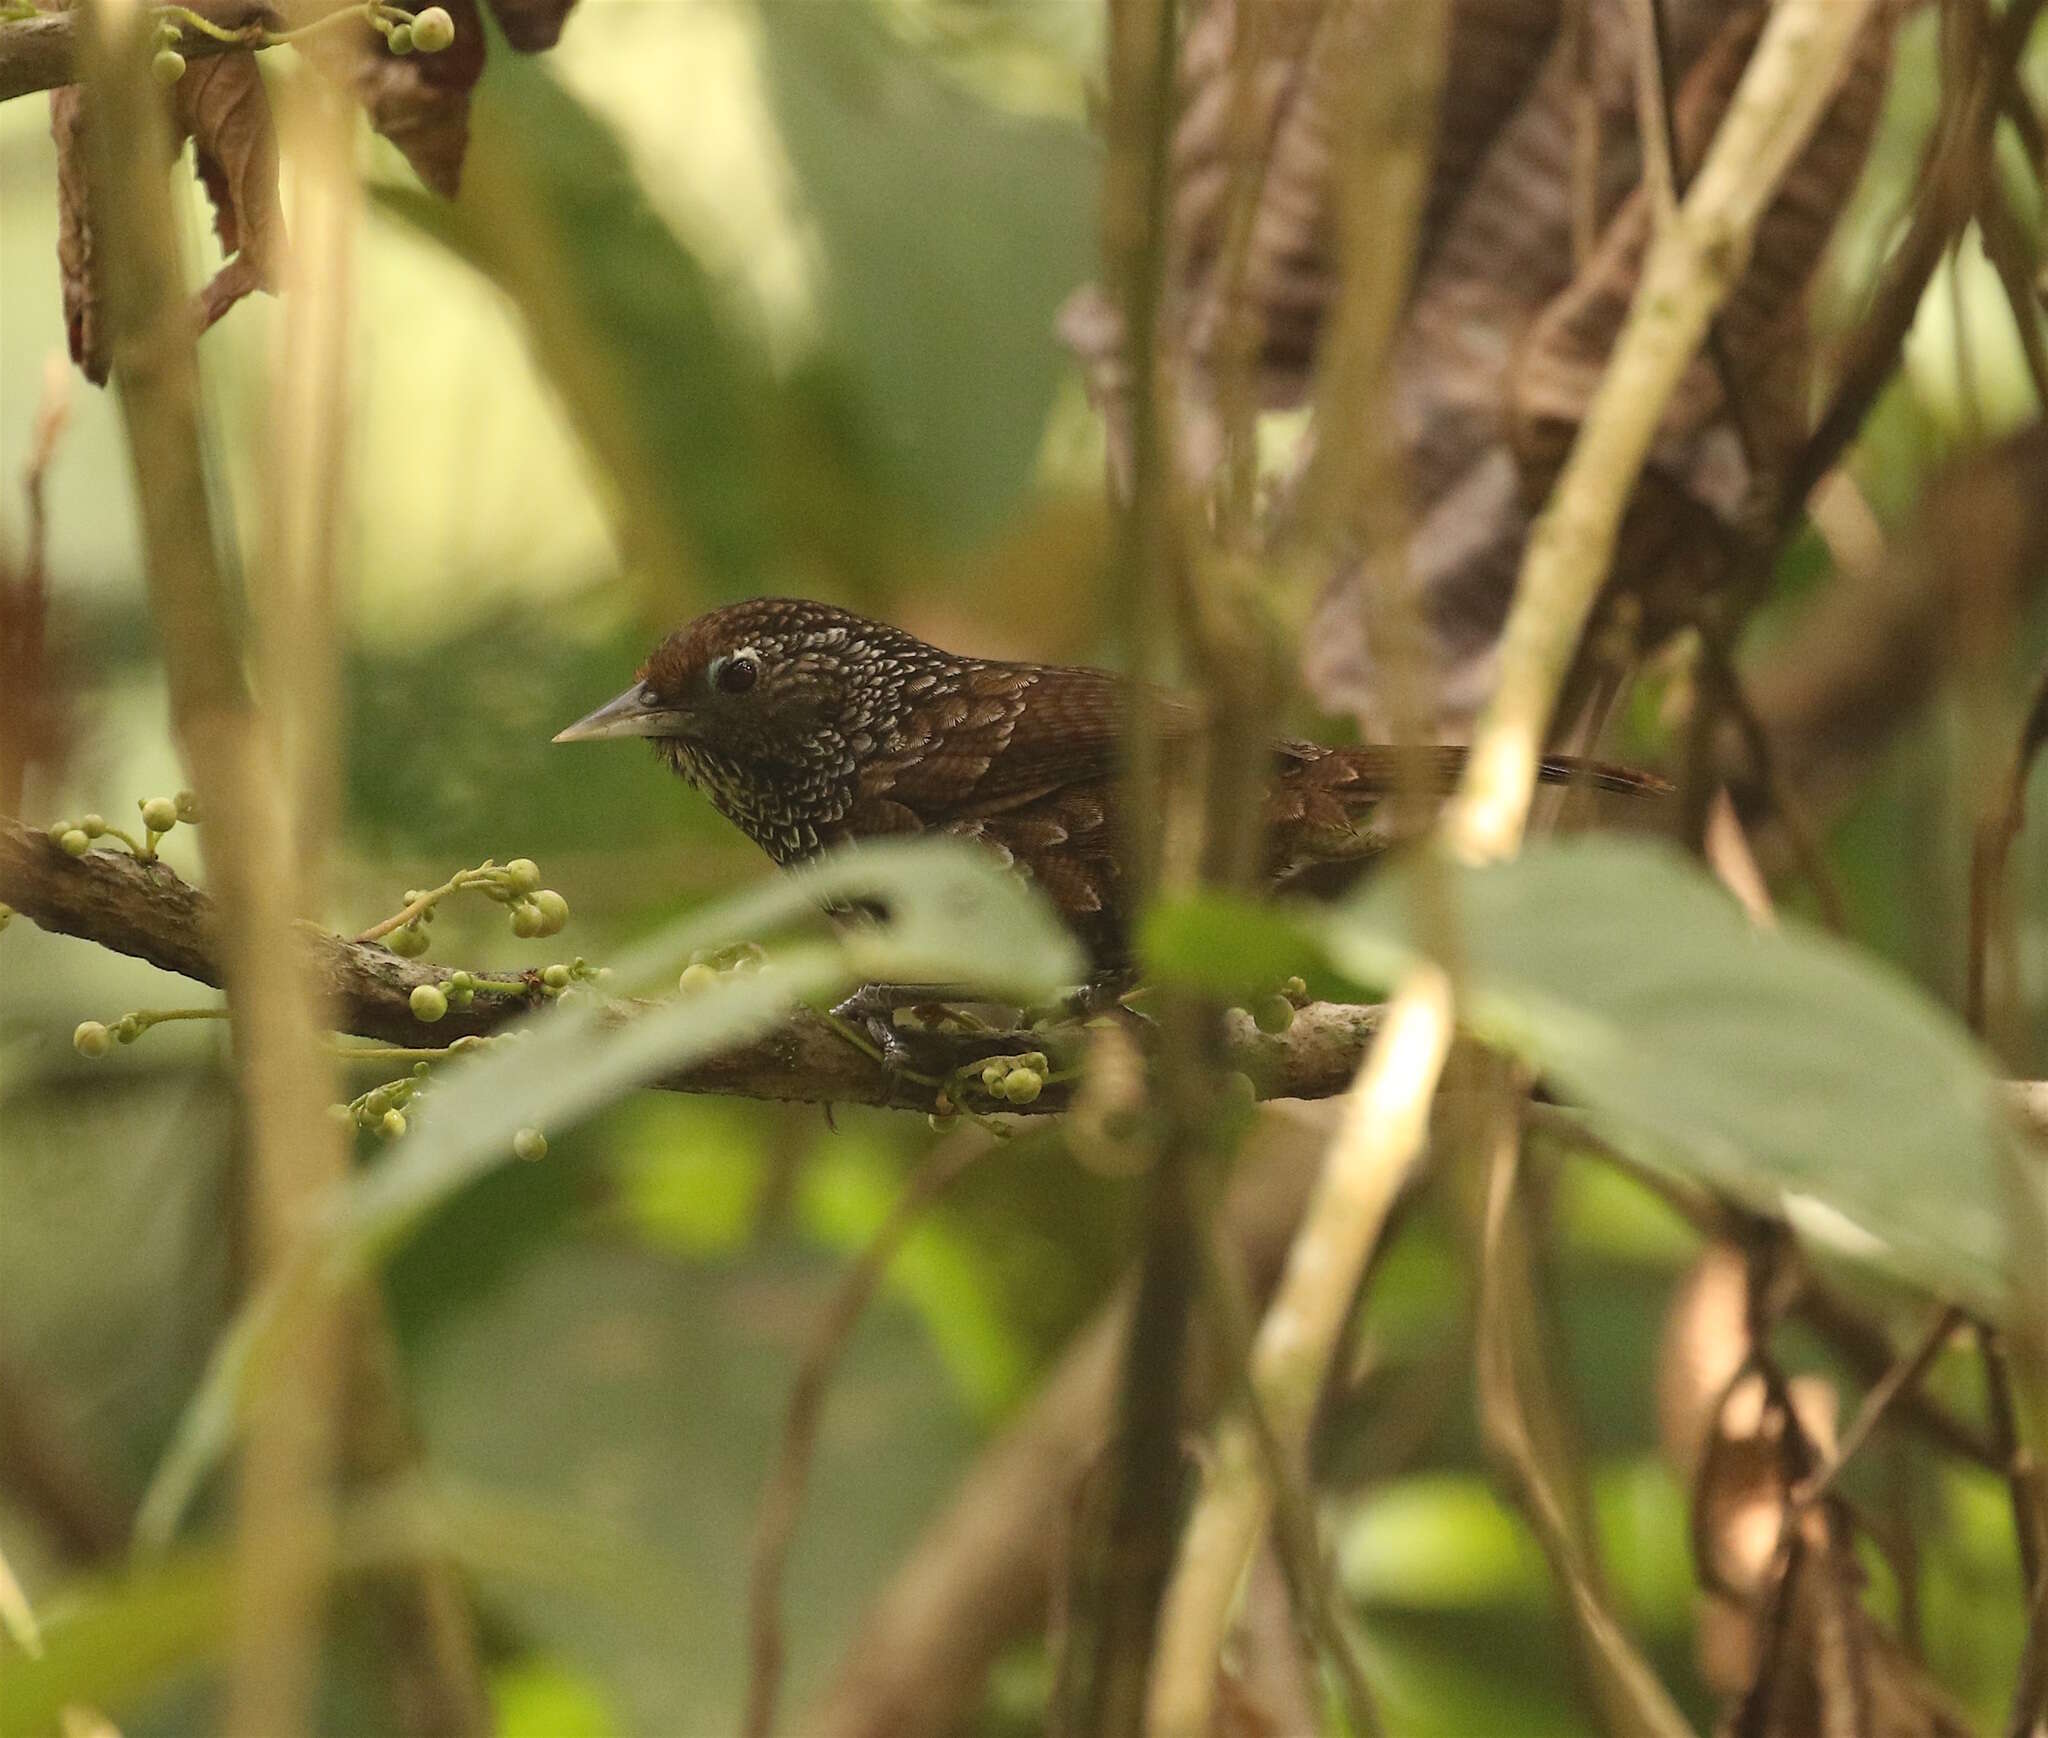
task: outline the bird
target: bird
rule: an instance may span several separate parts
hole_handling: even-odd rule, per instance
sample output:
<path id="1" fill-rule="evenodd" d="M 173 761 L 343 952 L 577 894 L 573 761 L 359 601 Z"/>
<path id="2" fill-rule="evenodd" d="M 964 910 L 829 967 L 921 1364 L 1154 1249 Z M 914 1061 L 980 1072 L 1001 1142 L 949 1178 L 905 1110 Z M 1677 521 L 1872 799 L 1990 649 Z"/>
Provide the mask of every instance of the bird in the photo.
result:
<path id="1" fill-rule="evenodd" d="M 639 736 L 775 862 L 789 867 L 846 842 L 921 834 L 951 835 L 980 845 L 1043 891 L 1087 952 L 1094 984 L 1130 980 L 1132 906 L 1119 827 L 1121 743 L 1134 691 L 1131 680 L 1102 669 L 956 656 L 895 627 L 819 601 L 763 597 L 708 610 L 666 638 L 640 668 L 633 686 L 553 737 L 557 744 Z M 1263 803 L 1264 881 L 1280 890 L 1334 867 L 1362 866 L 1397 841 L 1389 798 L 1414 769 L 1430 792 L 1448 794 L 1464 764 L 1462 747 L 1336 746 L 1286 737 L 1274 741 Z M 1640 796 L 1667 788 L 1650 773 L 1559 756 L 1542 762 L 1541 777 Z M 1159 695 L 1168 747 L 1197 735 L 1201 715 L 1185 698 Z"/>

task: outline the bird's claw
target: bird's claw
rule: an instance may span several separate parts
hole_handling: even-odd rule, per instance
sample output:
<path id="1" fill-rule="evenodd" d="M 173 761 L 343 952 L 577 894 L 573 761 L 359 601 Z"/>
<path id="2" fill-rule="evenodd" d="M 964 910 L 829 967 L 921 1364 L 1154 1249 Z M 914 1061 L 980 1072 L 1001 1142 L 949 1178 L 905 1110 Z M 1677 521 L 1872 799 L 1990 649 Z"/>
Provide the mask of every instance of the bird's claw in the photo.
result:
<path id="1" fill-rule="evenodd" d="M 911 1054 L 895 1018 L 896 1010 L 904 1004 L 890 994 L 887 986 L 867 985 L 847 996 L 830 1010 L 836 1020 L 860 1031 L 879 1054 L 882 1065 L 894 1073 L 911 1073 Z"/>

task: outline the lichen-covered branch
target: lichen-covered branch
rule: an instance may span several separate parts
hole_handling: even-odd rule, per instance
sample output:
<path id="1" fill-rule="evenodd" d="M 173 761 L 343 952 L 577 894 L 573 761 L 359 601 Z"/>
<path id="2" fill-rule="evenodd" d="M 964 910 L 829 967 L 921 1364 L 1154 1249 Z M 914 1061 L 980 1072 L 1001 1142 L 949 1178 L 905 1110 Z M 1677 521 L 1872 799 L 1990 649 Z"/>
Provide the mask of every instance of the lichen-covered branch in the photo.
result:
<path id="1" fill-rule="evenodd" d="M 93 942 L 211 986 L 221 983 L 214 903 L 161 863 L 143 863 L 125 851 L 97 850 L 74 860 L 38 831 L 0 816 L 0 899 L 47 930 Z M 400 958 L 378 944 L 362 944 L 303 925 L 301 934 L 338 1027 L 350 1034 L 420 1049 L 444 1047 L 453 1037 L 487 1033 L 545 1004 L 537 974 L 475 973 L 478 978 L 523 985 L 518 994 L 482 995 L 430 1026 L 413 1018 L 408 1000 L 416 986 L 444 982 L 450 969 Z M 922 1111 L 932 1109 L 931 1089 L 880 1066 L 822 1018 L 799 1009 L 776 1031 L 655 1083 L 665 1089 L 799 1102 L 864 1105 Z M 1286 1034 L 1262 1034 L 1247 1017 L 1233 1015 L 1230 1028 L 1230 1065 L 1250 1075 L 1263 1097 L 1320 1098 L 1343 1091 L 1375 1027 L 1376 1009 L 1318 1003 L 1301 1010 Z M 1056 1083 L 1020 1114 L 1041 1114 L 1064 1109 L 1068 1093 Z"/>

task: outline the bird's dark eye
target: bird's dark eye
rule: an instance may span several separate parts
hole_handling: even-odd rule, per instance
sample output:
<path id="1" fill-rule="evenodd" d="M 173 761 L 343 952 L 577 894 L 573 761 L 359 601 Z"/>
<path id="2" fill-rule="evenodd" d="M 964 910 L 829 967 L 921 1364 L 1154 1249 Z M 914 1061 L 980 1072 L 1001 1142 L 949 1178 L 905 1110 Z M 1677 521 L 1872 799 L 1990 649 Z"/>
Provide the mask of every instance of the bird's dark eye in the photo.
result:
<path id="1" fill-rule="evenodd" d="M 652 708 L 661 705 L 661 696 L 652 683 L 643 683 L 639 688 L 637 698 L 642 706 Z"/>
<path id="2" fill-rule="evenodd" d="M 756 682 L 759 671 L 758 659 L 749 651 L 713 659 L 708 672 L 711 683 L 718 691 L 728 694 L 739 694 L 748 691 Z"/>

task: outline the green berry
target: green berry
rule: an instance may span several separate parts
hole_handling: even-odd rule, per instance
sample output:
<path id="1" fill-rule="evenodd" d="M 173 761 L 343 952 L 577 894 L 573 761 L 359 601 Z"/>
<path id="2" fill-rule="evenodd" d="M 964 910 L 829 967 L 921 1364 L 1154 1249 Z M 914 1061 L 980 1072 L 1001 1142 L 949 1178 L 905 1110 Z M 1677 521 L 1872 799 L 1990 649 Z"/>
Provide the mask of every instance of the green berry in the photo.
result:
<path id="1" fill-rule="evenodd" d="M 513 1151 L 516 1158 L 527 1161 L 538 1161 L 546 1156 L 548 1149 L 546 1138 L 538 1128 L 527 1127 L 519 1129 L 513 1138 Z"/>
<path id="2" fill-rule="evenodd" d="M 449 1006 L 461 1010 L 471 1007 L 475 998 L 475 991 L 467 988 L 451 987 L 448 991 Z"/>
<path id="3" fill-rule="evenodd" d="M 405 1134 L 408 1125 L 407 1120 L 403 1113 L 395 1108 L 383 1112 L 376 1125 L 377 1132 L 385 1139 L 394 1140 Z"/>
<path id="4" fill-rule="evenodd" d="M 541 975 L 542 985 L 559 991 L 568 987 L 573 979 L 571 969 L 565 964 L 555 963 L 545 968 Z"/>
<path id="5" fill-rule="evenodd" d="M 1002 1094 L 1011 1104 L 1024 1105 L 1035 1101 L 1041 1094 L 1044 1084 L 1044 1078 L 1035 1068 L 1019 1067 L 1012 1070 L 1003 1081 Z"/>
<path id="6" fill-rule="evenodd" d="M 390 51 L 396 55 L 406 55 L 413 52 L 415 45 L 415 39 L 412 27 L 408 25 L 399 25 L 392 29 L 387 38 Z"/>
<path id="7" fill-rule="evenodd" d="M 167 833 L 175 827 L 179 817 L 174 799 L 159 796 L 146 800 L 139 805 L 145 826 L 156 833 Z"/>
<path id="8" fill-rule="evenodd" d="M 1260 999 L 1250 1011 L 1256 1025 L 1261 1032 L 1271 1035 L 1283 1034 L 1292 1026 L 1296 1011 L 1294 1005 L 1285 995 L 1275 994 Z"/>
<path id="9" fill-rule="evenodd" d="M 517 894 L 530 894 L 536 892 L 541 886 L 540 872 L 536 863 L 531 859 L 517 858 L 505 865 L 505 874 L 508 883 Z"/>
<path id="10" fill-rule="evenodd" d="M 414 988 L 410 994 L 409 1005 L 414 1017 L 424 1023 L 436 1023 L 445 1016 L 449 1007 L 447 994 L 435 984 L 422 984 Z"/>
<path id="11" fill-rule="evenodd" d="M 385 939 L 385 946 L 393 953 L 403 958 L 416 958 L 426 953 L 430 944 L 425 931 L 416 924 L 408 924 L 390 933 Z"/>
<path id="12" fill-rule="evenodd" d="M 132 1044 L 138 1040 L 144 1028 L 142 1022 L 132 1014 L 122 1016 L 112 1029 L 112 1036 L 120 1043 L 124 1045 Z"/>
<path id="13" fill-rule="evenodd" d="M 73 828 L 73 823 L 68 820 L 60 820 L 50 824 L 46 831 L 47 836 L 53 844 L 61 845 L 64 838 Z"/>
<path id="14" fill-rule="evenodd" d="M 513 933 L 521 939 L 531 939 L 539 936 L 545 932 L 545 919 L 537 904 L 532 901 L 522 899 L 512 906 L 510 920 Z"/>
<path id="15" fill-rule="evenodd" d="M 107 1055 L 111 1047 L 111 1040 L 108 1028 L 102 1023 L 95 1021 L 81 1022 L 75 1029 L 72 1040 L 76 1051 L 82 1056 L 92 1059 L 98 1059 Z"/>
<path id="16" fill-rule="evenodd" d="M 449 13 L 441 6 L 432 6 L 418 13 L 411 24 L 414 47 L 423 54 L 439 53 L 451 46 L 455 37 L 455 26 Z"/>
<path id="17" fill-rule="evenodd" d="M 96 813 L 89 813 L 78 822 L 78 826 L 92 839 L 97 839 L 107 832 L 107 824 L 102 816 Z"/>
<path id="18" fill-rule="evenodd" d="M 189 790 L 180 790 L 175 794 L 173 801 L 178 820 L 187 825 L 196 824 L 200 817 L 199 803 L 195 793 Z"/>
<path id="19" fill-rule="evenodd" d="M 716 984 L 719 978 L 717 969 L 704 961 L 695 961 L 685 967 L 679 978 L 678 991 L 685 995 L 695 994 Z"/>
<path id="20" fill-rule="evenodd" d="M 65 853 L 75 858 L 83 857 L 91 849 L 91 838 L 82 828 L 74 827 L 65 832 L 58 842 Z"/>
<path id="21" fill-rule="evenodd" d="M 1000 1060 L 992 1060 L 984 1065 L 980 1077 L 984 1089 L 992 1095 L 1001 1095 L 1002 1084 L 1008 1071 L 1007 1064 Z"/>
<path id="22" fill-rule="evenodd" d="M 173 48 L 163 48 L 153 56 L 151 63 L 151 73 L 156 82 L 165 87 L 176 86 L 186 70 L 186 59 Z"/>
<path id="23" fill-rule="evenodd" d="M 551 889 L 543 889 L 533 895 L 532 902 L 540 913 L 545 927 L 540 933 L 550 935 L 560 932 L 565 927 L 570 915 L 568 903 L 560 893 Z"/>

